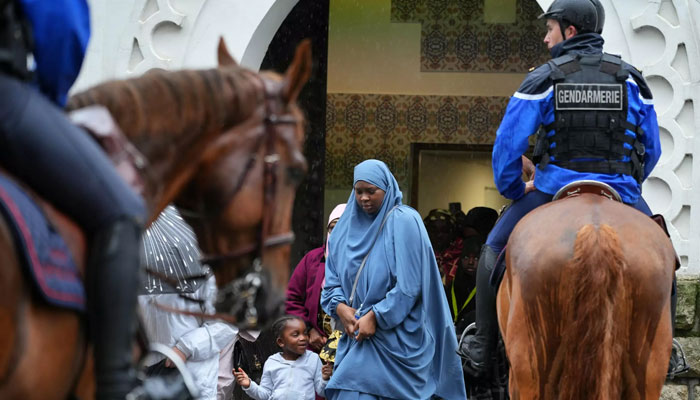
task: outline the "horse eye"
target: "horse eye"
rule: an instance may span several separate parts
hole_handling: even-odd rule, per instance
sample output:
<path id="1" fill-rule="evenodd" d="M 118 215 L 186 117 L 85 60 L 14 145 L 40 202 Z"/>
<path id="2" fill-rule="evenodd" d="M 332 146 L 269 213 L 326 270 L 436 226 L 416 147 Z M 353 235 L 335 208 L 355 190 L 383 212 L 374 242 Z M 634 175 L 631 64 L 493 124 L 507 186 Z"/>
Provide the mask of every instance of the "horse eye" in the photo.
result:
<path id="1" fill-rule="evenodd" d="M 293 167 L 289 167 L 288 169 L 287 167 L 287 177 L 289 181 L 293 184 L 297 185 L 300 184 L 304 177 L 304 172 L 302 169 Z"/>

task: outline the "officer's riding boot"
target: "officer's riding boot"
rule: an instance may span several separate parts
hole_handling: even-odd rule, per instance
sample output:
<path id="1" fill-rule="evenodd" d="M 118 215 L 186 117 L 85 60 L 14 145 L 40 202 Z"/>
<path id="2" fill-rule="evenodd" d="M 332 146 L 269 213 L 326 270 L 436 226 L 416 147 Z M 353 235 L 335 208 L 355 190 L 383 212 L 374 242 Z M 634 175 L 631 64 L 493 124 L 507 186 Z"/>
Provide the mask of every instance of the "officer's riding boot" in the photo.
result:
<path id="1" fill-rule="evenodd" d="M 467 373 L 475 377 L 484 376 L 490 368 L 490 361 L 495 353 L 498 337 L 498 326 L 496 306 L 496 289 L 490 283 L 490 278 L 496 262 L 498 254 L 487 245 L 483 245 L 477 269 L 476 289 L 476 334 L 468 343 L 465 358 L 464 368 Z"/>
<path id="2" fill-rule="evenodd" d="M 90 319 L 91 333 L 95 356 L 95 372 L 97 384 L 97 400 L 125 399 L 127 394 L 135 387 L 137 383 L 133 362 L 132 346 L 136 324 L 136 315 L 140 242 L 142 230 L 139 224 L 129 219 L 124 218 L 110 224 L 99 231 L 93 238 L 88 272 L 92 284 L 90 288 Z"/>
<path id="3" fill-rule="evenodd" d="M 689 370 L 689 366 L 687 363 L 684 352 L 679 342 L 674 339 L 672 342 L 672 350 L 667 375 L 667 379 L 672 379 L 677 375 L 685 372 Z M 677 309 L 677 283 L 674 275 L 672 294 L 671 297 L 671 316 L 672 336 L 675 337 L 676 307 Z"/>

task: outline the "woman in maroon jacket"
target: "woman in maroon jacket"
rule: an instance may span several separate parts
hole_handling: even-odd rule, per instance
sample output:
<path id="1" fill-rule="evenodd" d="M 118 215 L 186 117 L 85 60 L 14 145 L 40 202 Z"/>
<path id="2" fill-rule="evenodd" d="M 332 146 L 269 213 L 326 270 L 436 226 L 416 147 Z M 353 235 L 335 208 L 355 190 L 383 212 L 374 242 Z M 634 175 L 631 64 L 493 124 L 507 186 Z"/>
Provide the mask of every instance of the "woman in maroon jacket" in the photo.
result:
<path id="1" fill-rule="evenodd" d="M 320 306 L 320 297 L 325 279 L 325 257 L 327 253 L 327 247 L 328 239 L 322 247 L 311 250 L 306 254 L 295 268 L 288 285 L 286 307 L 286 314 L 298 316 L 304 320 L 309 330 L 309 348 L 318 353 L 323 347 L 330 332 L 330 327 L 328 323 L 324 324 L 324 320 L 329 321 Z M 329 237 L 333 228 L 345 209 L 346 204 L 340 204 L 334 208 L 329 217 L 327 228 Z"/>

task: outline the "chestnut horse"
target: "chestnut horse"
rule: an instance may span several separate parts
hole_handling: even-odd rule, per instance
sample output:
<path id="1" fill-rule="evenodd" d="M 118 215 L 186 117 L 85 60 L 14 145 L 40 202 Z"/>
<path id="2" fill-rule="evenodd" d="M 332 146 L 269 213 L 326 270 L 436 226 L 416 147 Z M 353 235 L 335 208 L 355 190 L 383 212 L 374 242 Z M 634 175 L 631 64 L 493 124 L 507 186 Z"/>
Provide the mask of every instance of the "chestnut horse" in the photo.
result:
<path id="1" fill-rule="evenodd" d="M 633 208 L 594 194 L 583 194 L 547 204 L 526 215 L 516 226 L 507 244 L 505 276 L 499 290 L 497 304 L 499 323 L 510 365 L 510 389 L 511 399 L 658 399 L 665 379 L 671 350 L 670 294 L 675 263 L 675 254 L 669 239 L 656 223 Z"/>
<path id="2" fill-rule="evenodd" d="M 201 71 L 151 72 L 139 78 L 105 83 L 73 97 L 68 106 L 73 109 L 98 104 L 107 107 L 120 128 L 145 159 L 142 171 L 144 194 L 151 223 L 170 202 L 188 209 L 203 253 L 218 262 L 215 271 L 219 284 L 237 278 L 241 255 L 260 256 L 263 264 L 272 275 L 272 290 L 282 298 L 289 275 L 289 255 L 291 240 L 291 214 L 296 187 L 307 167 L 301 149 L 304 138 L 303 116 L 295 100 L 311 73 L 310 43 L 306 41 L 299 46 L 291 65 L 283 76 L 273 73 L 256 73 L 237 66 L 221 40 L 219 46 L 219 68 Z M 94 384 L 82 317 L 77 313 L 48 306 L 33 294 L 31 285 L 24 280 L 11 235 L 5 222 L 0 219 L 0 252 L 3 262 L 0 272 L 0 399 L 67 399 L 72 393 L 83 399 L 94 398 Z M 76 260 L 84 267 L 85 241 L 80 231 L 57 212 L 49 210 L 50 217 L 66 239 Z M 274 304 L 266 311 L 273 313 L 280 304 Z"/>

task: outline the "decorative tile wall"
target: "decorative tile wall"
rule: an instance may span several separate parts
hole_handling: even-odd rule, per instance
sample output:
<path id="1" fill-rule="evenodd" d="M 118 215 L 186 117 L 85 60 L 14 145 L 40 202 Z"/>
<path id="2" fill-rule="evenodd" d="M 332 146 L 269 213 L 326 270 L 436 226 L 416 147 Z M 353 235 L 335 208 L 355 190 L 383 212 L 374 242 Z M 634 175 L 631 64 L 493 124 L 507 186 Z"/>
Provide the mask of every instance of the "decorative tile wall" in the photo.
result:
<path id="1" fill-rule="evenodd" d="M 327 133 L 326 138 L 326 187 L 336 189 L 352 187 L 353 167 L 364 159 L 375 158 L 386 162 L 394 174 L 402 190 L 409 189 L 410 143 L 492 144 L 495 138 L 495 133 L 504 113 L 508 97 L 441 96 L 384 95 L 379 94 L 328 94 L 326 114 Z"/>
<path id="2" fill-rule="evenodd" d="M 536 18 L 543 12 L 535 0 L 516 0 L 516 22 L 494 24 L 484 22 L 484 0 L 392 0 L 391 18 L 393 22 L 421 22 L 421 70 L 425 72 L 444 72 L 448 71 L 497 73 L 497 72 L 520 73 L 546 62 L 550 56 L 542 42 L 544 34 L 544 23 Z"/>

